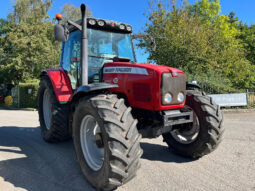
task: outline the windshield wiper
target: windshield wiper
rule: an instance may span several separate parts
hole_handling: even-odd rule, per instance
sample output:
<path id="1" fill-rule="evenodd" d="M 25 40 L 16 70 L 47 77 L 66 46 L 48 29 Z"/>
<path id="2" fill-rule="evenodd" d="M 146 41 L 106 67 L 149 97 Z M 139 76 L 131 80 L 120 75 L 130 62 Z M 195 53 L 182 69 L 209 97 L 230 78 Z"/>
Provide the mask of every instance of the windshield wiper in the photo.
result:
<path id="1" fill-rule="evenodd" d="M 90 55 L 88 56 L 90 57 L 101 58 L 105 58 L 111 60 L 113 60 L 113 58 L 109 57 L 98 56 Z"/>
<path id="2" fill-rule="evenodd" d="M 112 58 L 110 57 L 97 56 L 89 55 L 89 57 L 101 58 L 105 58 L 109 60 L 113 60 L 113 62 L 129 62 L 132 60 L 130 58 L 120 57 L 116 56 Z"/>

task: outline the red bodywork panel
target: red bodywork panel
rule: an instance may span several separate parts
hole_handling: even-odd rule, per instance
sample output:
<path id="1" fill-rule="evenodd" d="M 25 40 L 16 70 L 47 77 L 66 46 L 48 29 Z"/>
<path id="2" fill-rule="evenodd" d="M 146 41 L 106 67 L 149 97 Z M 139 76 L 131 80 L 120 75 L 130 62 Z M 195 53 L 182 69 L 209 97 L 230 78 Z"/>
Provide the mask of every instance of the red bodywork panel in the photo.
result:
<path id="1" fill-rule="evenodd" d="M 179 105 L 175 105 L 163 106 L 161 103 L 161 73 L 183 73 L 182 71 L 174 68 L 163 66 L 158 65 L 142 64 L 128 63 L 118 62 L 120 63 L 114 62 L 116 63 L 106 63 L 104 67 L 103 81 L 107 83 L 114 83 L 119 85 L 119 88 L 111 89 L 111 92 L 118 93 L 126 95 L 131 106 L 134 107 L 144 109 L 157 111 L 164 110 L 175 109 L 184 107 L 185 103 Z"/>
<path id="2" fill-rule="evenodd" d="M 58 68 L 60 69 L 48 70 L 43 71 L 46 72 L 50 79 L 52 83 L 52 85 L 54 89 L 55 94 L 59 102 L 66 102 L 71 101 L 71 99 L 73 95 L 73 93 L 69 78 L 68 77 L 64 70 L 62 68 Z"/>
<path id="3" fill-rule="evenodd" d="M 174 68 L 163 66 L 158 65 L 142 64 L 116 62 L 114 63 L 107 63 L 104 65 L 103 82 L 113 84 L 118 84 L 119 88 L 115 88 L 110 90 L 111 92 L 125 95 L 127 97 L 130 104 L 133 107 L 150 110 L 157 111 L 163 110 L 176 109 L 184 107 L 185 103 L 177 105 L 162 106 L 161 101 L 161 77 L 162 73 L 183 73 L 182 71 Z M 71 101 L 73 96 L 73 92 L 70 81 L 67 75 L 64 70 L 60 67 L 59 69 L 45 71 L 50 78 L 57 98 L 59 102 L 67 102 Z"/>

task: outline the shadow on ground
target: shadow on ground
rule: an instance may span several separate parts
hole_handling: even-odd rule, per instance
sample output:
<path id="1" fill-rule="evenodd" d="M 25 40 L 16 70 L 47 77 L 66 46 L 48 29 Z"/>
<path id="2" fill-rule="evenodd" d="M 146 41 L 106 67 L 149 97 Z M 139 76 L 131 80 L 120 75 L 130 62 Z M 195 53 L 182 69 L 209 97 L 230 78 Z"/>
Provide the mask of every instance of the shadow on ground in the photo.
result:
<path id="1" fill-rule="evenodd" d="M 41 137 L 39 127 L 14 127 L 11 126 L 7 127 L 0 127 L 0 177 L 3 177 L 5 182 L 12 184 L 16 188 L 22 188 L 28 191 L 85 191 L 95 191 L 84 178 L 77 163 L 73 147 L 72 141 L 56 144 L 49 144 L 44 142 Z M 166 146 L 153 144 L 142 142 L 141 146 L 144 151 L 142 158 L 153 161 L 171 162 L 178 163 L 190 162 L 193 161 L 176 155 L 167 148 Z"/>
<path id="2" fill-rule="evenodd" d="M 194 159 L 182 157 L 174 153 L 175 152 L 167 147 L 167 146 L 155 144 L 145 142 L 141 142 L 141 146 L 144 152 L 142 156 L 143 159 L 145 159 L 153 161 L 159 161 L 171 163 L 186 163 L 194 161 L 198 159 Z"/>
<path id="3" fill-rule="evenodd" d="M 75 157 L 72 141 L 56 144 L 49 144 L 44 142 L 41 137 L 39 128 L 17 127 L 0 127 L 0 175 L 4 180 L 6 185 L 13 184 L 10 188 L 13 190 L 13 186 L 16 188 L 22 188 L 28 191 L 85 191 L 95 191 L 84 178 L 81 172 Z"/>

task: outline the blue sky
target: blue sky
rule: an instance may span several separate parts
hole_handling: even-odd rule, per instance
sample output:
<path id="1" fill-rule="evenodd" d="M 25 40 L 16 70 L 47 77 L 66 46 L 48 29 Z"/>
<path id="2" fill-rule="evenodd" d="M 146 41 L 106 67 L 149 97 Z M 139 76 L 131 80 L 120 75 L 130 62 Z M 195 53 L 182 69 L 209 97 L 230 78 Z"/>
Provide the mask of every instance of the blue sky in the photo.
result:
<path id="1" fill-rule="evenodd" d="M 94 17 L 114 20 L 130 24 L 133 26 L 134 32 L 141 30 L 144 25 L 146 19 L 144 15 L 143 15 L 146 11 L 148 7 L 148 0 L 127 0 L 129 1 L 123 0 L 54 0 L 53 8 L 51 9 L 49 13 L 51 17 L 54 17 L 56 13 L 60 12 L 61 8 L 66 3 L 70 3 L 80 7 L 81 2 L 90 6 Z M 222 14 L 227 14 L 233 10 L 240 19 L 249 24 L 255 24 L 255 10 L 254 12 L 255 4 L 255 0 L 221 0 L 222 10 Z M 2 0 L 0 11 L 0 18 L 6 18 L 7 15 L 12 7 L 12 0 Z M 146 62 L 146 55 L 143 55 L 142 51 L 137 51 L 137 58 L 139 62 Z M 193 3 L 197 0 L 187 0 L 191 3 Z"/>

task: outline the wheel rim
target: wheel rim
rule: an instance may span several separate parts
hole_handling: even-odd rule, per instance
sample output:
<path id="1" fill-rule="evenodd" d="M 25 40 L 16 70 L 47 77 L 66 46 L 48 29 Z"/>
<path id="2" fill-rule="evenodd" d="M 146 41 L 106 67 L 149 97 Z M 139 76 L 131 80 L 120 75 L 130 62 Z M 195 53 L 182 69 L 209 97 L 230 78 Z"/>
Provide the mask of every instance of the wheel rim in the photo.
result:
<path id="1" fill-rule="evenodd" d="M 43 110 L 44 122 L 47 130 L 51 129 L 50 128 L 51 118 L 51 97 L 50 93 L 48 89 L 47 88 L 44 92 L 43 99 Z"/>
<path id="2" fill-rule="evenodd" d="M 185 127 L 181 127 L 172 131 L 171 132 L 172 137 L 178 142 L 184 144 L 189 144 L 194 142 L 197 138 L 200 131 L 200 126 L 198 118 L 195 112 L 193 110 L 193 123 Z"/>
<path id="3" fill-rule="evenodd" d="M 102 139 L 102 134 L 99 126 L 97 122 L 94 117 L 90 115 L 86 115 L 82 120 L 80 130 L 80 135 L 81 145 L 84 157 L 88 165 L 92 170 L 97 171 L 103 166 L 104 158 L 104 149 Z"/>

